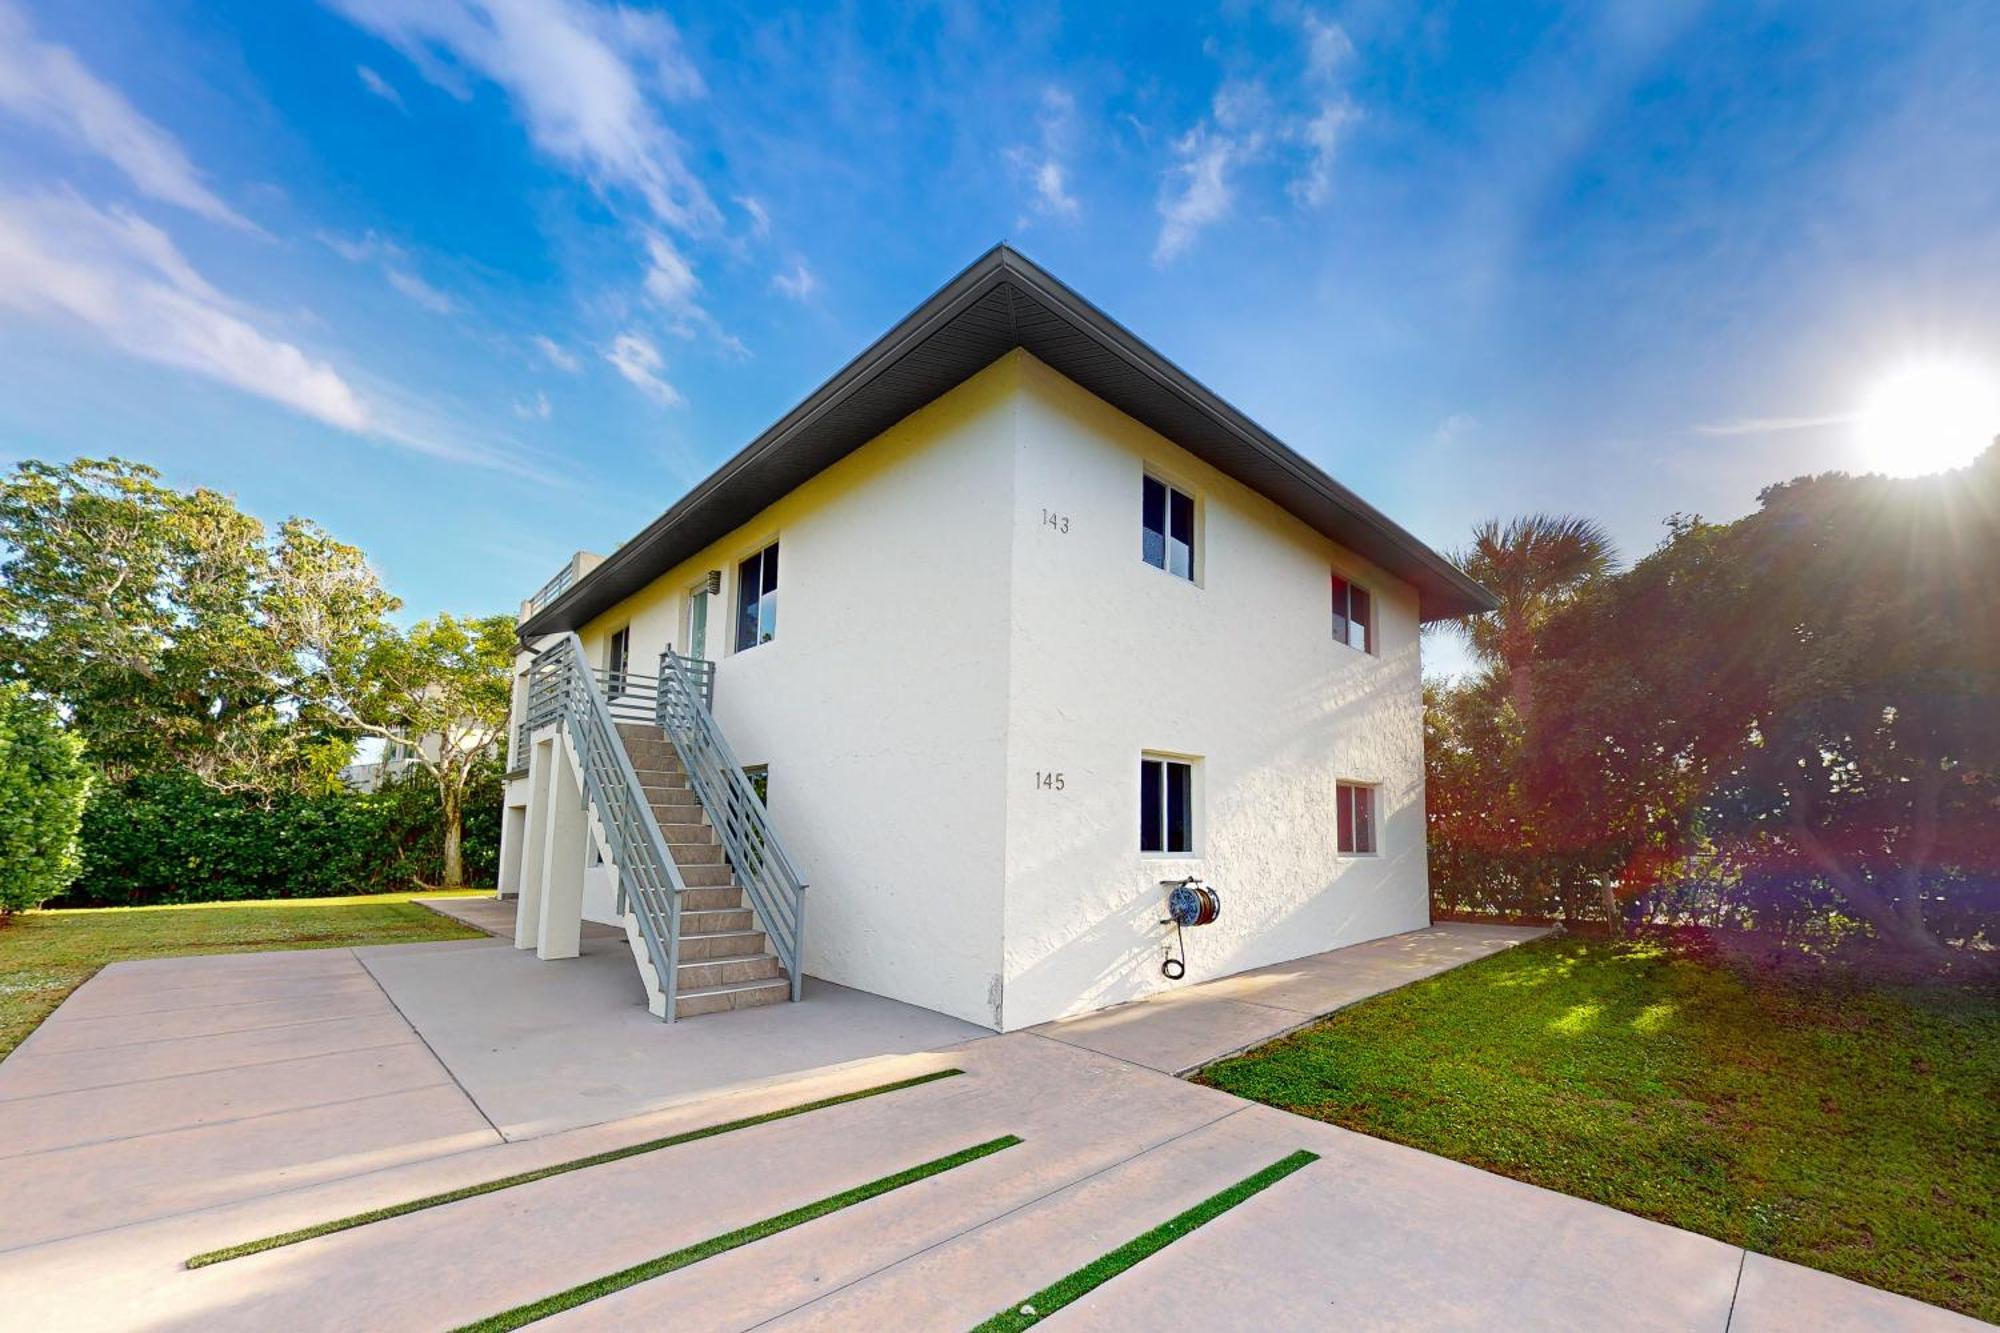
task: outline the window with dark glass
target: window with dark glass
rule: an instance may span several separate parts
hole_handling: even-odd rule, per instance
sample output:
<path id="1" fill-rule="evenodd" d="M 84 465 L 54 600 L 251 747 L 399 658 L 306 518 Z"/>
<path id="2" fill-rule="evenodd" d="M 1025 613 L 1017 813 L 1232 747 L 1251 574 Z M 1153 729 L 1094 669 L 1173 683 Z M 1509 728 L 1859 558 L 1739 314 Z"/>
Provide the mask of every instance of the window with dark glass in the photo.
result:
<path id="1" fill-rule="evenodd" d="M 625 692 L 629 667 L 630 626 L 615 631 L 610 638 L 607 650 L 605 691 L 608 698 L 617 698 Z"/>
<path id="2" fill-rule="evenodd" d="M 1142 756 L 1140 774 L 1140 847 L 1143 853 L 1183 854 L 1192 852 L 1192 764 L 1183 761 Z"/>
<path id="3" fill-rule="evenodd" d="M 1150 476 L 1143 477 L 1142 511 L 1142 555 L 1147 563 L 1184 579 L 1193 580 L 1194 504 L 1191 496 Z"/>
<path id="4" fill-rule="evenodd" d="M 779 546 L 775 542 L 739 564 L 736 651 L 772 641 L 776 631 Z"/>
<path id="5" fill-rule="evenodd" d="M 1343 854 L 1367 855 L 1376 853 L 1376 789 L 1372 786 L 1342 782 L 1336 784 L 1338 840 L 1338 851 Z"/>
<path id="6" fill-rule="evenodd" d="M 1332 577 L 1332 627 L 1334 640 L 1371 654 L 1375 649 L 1373 627 L 1372 598 L 1367 590 L 1335 573 Z"/>

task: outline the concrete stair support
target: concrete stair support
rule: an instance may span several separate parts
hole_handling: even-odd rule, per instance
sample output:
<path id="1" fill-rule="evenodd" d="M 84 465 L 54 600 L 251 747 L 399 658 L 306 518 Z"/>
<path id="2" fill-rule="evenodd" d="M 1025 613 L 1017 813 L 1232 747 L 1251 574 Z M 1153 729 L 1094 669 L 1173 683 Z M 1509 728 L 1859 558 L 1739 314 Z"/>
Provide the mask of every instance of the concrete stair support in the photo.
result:
<path id="1" fill-rule="evenodd" d="M 769 946 L 724 855 L 724 849 L 704 813 L 676 752 L 659 728 L 621 722 L 617 728 L 686 888 L 679 903 L 682 929 L 678 953 L 675 1018 L 684 1018 L 780 1003 L 790 998 L 790 979 Z M 639 931 L 637 917 L 626 914 L 627 935 L 647 986 L 651 1011 L 663 1016 L 665 1000 Z"/>

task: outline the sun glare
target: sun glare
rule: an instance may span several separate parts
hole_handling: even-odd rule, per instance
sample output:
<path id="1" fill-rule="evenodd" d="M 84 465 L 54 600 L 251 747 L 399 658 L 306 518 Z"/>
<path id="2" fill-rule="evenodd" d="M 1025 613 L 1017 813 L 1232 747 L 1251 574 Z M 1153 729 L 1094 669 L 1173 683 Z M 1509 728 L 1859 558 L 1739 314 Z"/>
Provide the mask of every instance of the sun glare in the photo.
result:
<path id="1" fill-rule="evenodd" d="M 1968 465 L 2000 432 L 2000 380 L 1965 365 L 1931 364 L 1910 367 L 1880 381 L 1867 398 L 1856 422 L 1864 466 L 1896 476 L 1916 476 Z"/>

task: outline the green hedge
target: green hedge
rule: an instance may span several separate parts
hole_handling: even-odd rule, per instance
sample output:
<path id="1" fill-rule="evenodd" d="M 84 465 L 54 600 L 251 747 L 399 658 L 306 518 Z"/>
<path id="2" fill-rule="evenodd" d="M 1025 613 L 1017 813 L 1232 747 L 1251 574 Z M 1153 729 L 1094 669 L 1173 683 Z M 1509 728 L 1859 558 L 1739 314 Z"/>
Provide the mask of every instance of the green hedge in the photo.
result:
<path id="1" fill-rule="evenodd" d="M 137 905 L 272 898 L 303 898 L 398 891 L 439 880 L 443 837 L 436 790 L 428 776 L 418 772 L 377 792 L 279 797 L 269 804 L 209 787 L 191 776 L 149 776 L 94 792 L 81 823 L 82 870 L 59 906 Z M 492 885 L 498 862 L 500 781 L 497 771 L 485 774 L 468 794 L 464 851 L 468 882 Z"/>

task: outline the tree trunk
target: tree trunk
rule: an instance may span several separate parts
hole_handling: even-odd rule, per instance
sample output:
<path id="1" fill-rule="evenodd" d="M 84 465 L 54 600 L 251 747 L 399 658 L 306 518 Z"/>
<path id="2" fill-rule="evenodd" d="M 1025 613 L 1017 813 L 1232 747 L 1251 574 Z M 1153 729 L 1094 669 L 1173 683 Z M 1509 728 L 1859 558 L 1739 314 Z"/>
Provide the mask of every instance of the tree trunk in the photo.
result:
<path id="1" fill-rule="evenodd" d="M 1624 933 L 1621 909 L 1614 886 L 1609 879 L 1601 879 L 1599 886 L 1600 898 L 1605 912 L 1609 934 L 1614 938 L 1621 937 Z"/>
<path id="2" fill-rule="evenodd" d="M 448 888 L 460 888 L 464 883 L 462 856 L 462 793 L 447 782 L 440 782 L 440 802 L 444 830 L 442 886 Z"/>

